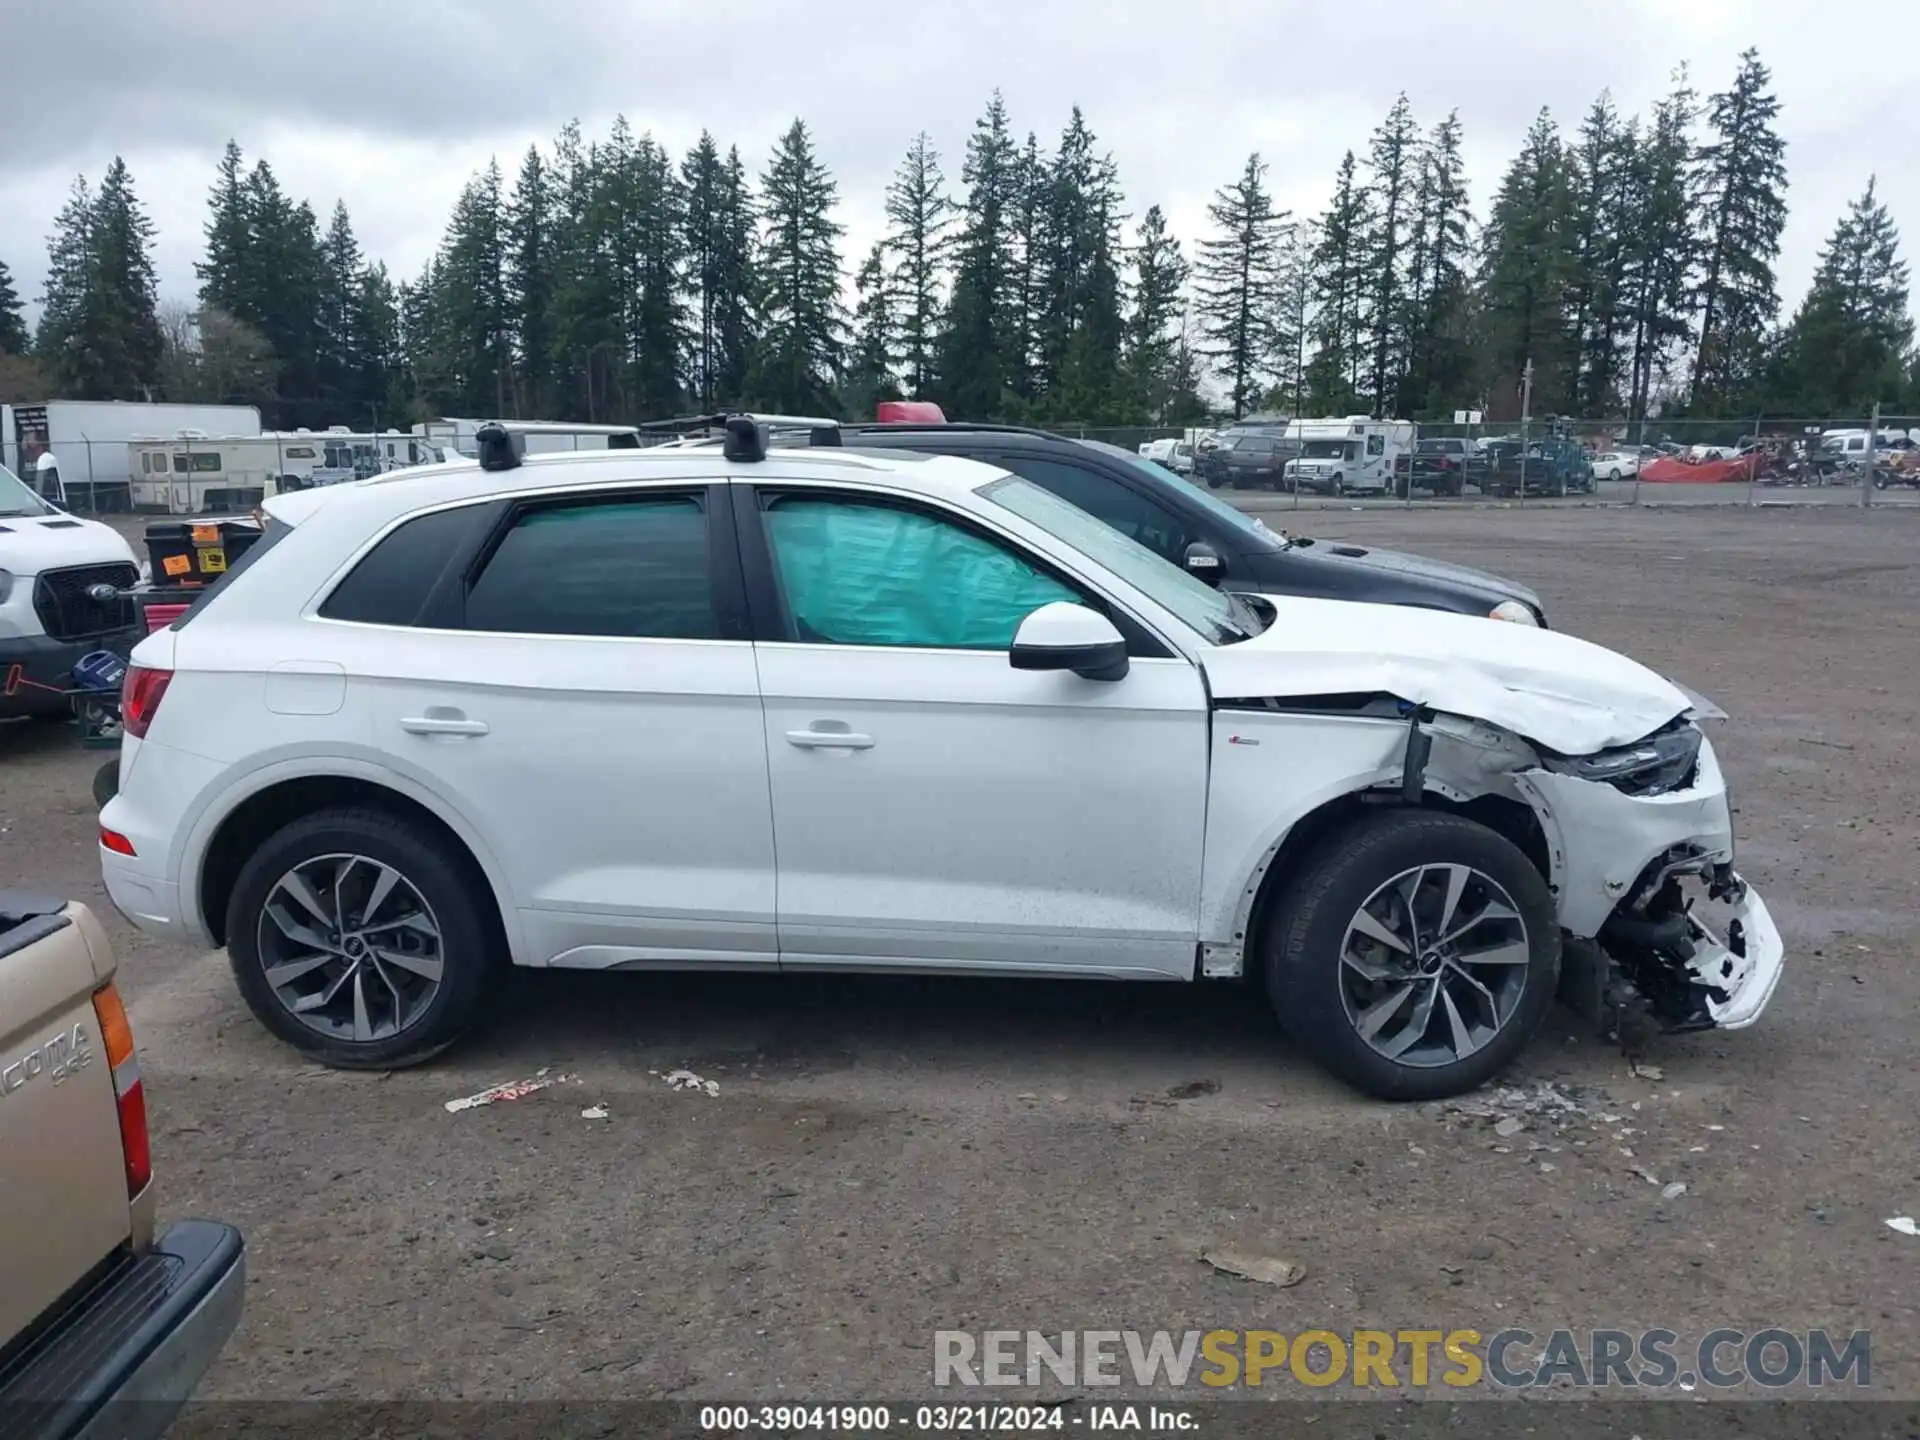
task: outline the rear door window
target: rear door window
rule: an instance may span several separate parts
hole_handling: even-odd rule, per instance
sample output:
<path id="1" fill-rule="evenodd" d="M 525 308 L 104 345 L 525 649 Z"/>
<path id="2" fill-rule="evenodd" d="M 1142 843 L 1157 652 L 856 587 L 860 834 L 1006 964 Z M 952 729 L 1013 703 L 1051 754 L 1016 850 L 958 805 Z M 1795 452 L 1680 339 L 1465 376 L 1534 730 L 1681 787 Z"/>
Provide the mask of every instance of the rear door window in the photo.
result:
<path id="1" fill-rule="evenodd" d="M 593 637 L 723 639 L 714 594 L 713 558 L 704 494 L 633 495 L 523 509 L 468 587 L 463 628 L 496 632 Z"/>

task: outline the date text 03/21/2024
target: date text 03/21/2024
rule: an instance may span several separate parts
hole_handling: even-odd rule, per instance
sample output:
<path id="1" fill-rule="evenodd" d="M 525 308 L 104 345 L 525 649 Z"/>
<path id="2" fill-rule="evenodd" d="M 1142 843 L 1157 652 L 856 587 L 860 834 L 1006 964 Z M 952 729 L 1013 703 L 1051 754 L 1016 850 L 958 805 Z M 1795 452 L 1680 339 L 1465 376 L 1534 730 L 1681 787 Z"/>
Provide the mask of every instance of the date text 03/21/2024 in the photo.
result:
<path id="1" fill-rule="evenodd" d="M 818 1432 L 862 1435 L 891 1432 L 944 1433 L 1040 1433 L 1074 1428 L 1089 1431 L 1193 1432 L 1199 1428 L 1198 1416 L 1189 1409 L 1176 1406 L 1117 1404 L 1096 1405 L 1069 1417 L 1060 1406 L 991 1404 L 939 1404 L 897 1408 L 881 1405 L 848 1405 L 702 1406 L 698 1419 L 702 1433 L 721 1434 Z"/>

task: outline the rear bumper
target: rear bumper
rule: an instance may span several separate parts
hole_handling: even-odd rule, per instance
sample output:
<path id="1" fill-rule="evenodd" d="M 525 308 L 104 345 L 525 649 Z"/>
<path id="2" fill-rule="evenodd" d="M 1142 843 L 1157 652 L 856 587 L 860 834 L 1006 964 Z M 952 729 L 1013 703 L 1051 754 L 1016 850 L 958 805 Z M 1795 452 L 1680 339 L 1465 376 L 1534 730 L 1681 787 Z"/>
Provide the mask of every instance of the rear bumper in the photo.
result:
<path id="1" fill-rule="evenodd" d="M 0 637 L 0 718 L 42 714 L 72 714 L 72 704 L 66 693 L 72 686 L 71 668 L 85 655 L 104 648 L 124 654 L 145 632 L 130 630 L 84 640 L 64 642 L 45 635 Z"/>
<path id="2" fill-rule="evenodd" d="M 144 1440 L 162 1435 L 235 1330 L 244 1305 L 245 1246 L 237 1229 L 211 1221 L 182 1221 L 165 1233 L 148 1254 L 127 1261 L 108 1274 L 0 1377 L 0 1432 L 33 1440 Z"/>

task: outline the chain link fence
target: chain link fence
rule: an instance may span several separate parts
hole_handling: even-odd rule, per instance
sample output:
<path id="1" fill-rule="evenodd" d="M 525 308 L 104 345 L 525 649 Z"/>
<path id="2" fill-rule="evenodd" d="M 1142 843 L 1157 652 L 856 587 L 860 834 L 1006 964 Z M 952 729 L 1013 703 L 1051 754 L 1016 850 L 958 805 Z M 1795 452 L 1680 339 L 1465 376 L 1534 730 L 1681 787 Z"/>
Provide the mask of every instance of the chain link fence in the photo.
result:
<path id="1" fill-rule="evenodd" d="M 1367 420 L 1253 421 L 1211 429 L 1059 427 L 1060 433 L 1123 447 L 1225 495 L 1244 494 L 1256 508 L 1513 504 L 1761 507 L 1771 505 L 1920 506 L 1920 416 L 1611 421 L 1540 420 L 1505 423 L 1380 422 Z"/>
<path id="2" fill-rule="evenodd" d="M 1054 426 L 1056 433 L 1115 446 L 1255 509 L 1446 506 L 1920 506 L 1920 416 L 1760 418 L 1627 422 L 1546 421 L 1452 424 L 1342 420 L 1248 422 L 1214 428 Z M 435 422 L 423 432 L 326 430 L 244 436 L 117 440 L 0 436 L 0 465 L 76 514 L 240 515 L 273 494 L 361 479 L 472 450 L 472 422 Z M 521 425 L 528 452 L 621 446 L 623 426 Z"/>

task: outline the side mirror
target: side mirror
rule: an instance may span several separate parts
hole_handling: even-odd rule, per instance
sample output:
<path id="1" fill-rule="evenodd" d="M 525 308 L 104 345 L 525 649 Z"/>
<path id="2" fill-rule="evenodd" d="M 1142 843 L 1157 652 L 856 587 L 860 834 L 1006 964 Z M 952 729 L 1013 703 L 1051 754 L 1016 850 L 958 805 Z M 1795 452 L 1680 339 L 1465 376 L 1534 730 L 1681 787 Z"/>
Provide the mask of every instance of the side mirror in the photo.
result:
<path id="1" fill-rule="evenodd" d="M 1126 677 L 1129 667 L 1125 640 L 1109 619 L 1087 607 L 1067 602 L 1051 602 L 1028 614 L 1020 623 L 1010 650 L 1010 663 L 1014 669 L 1037 671 L 1070 671 L 1090 680 L 1116 681 Z"/>
<path id="2" fill-rule="evenodd" d="M 1226 566 L 1221 556 L 1210 546 L 1204 542 L 1193 542 L 1186 548 L 1183 558 L 1184 568 L 1192 575 L 1210 585 L 1218 585 L 1226 576 Z"/>

